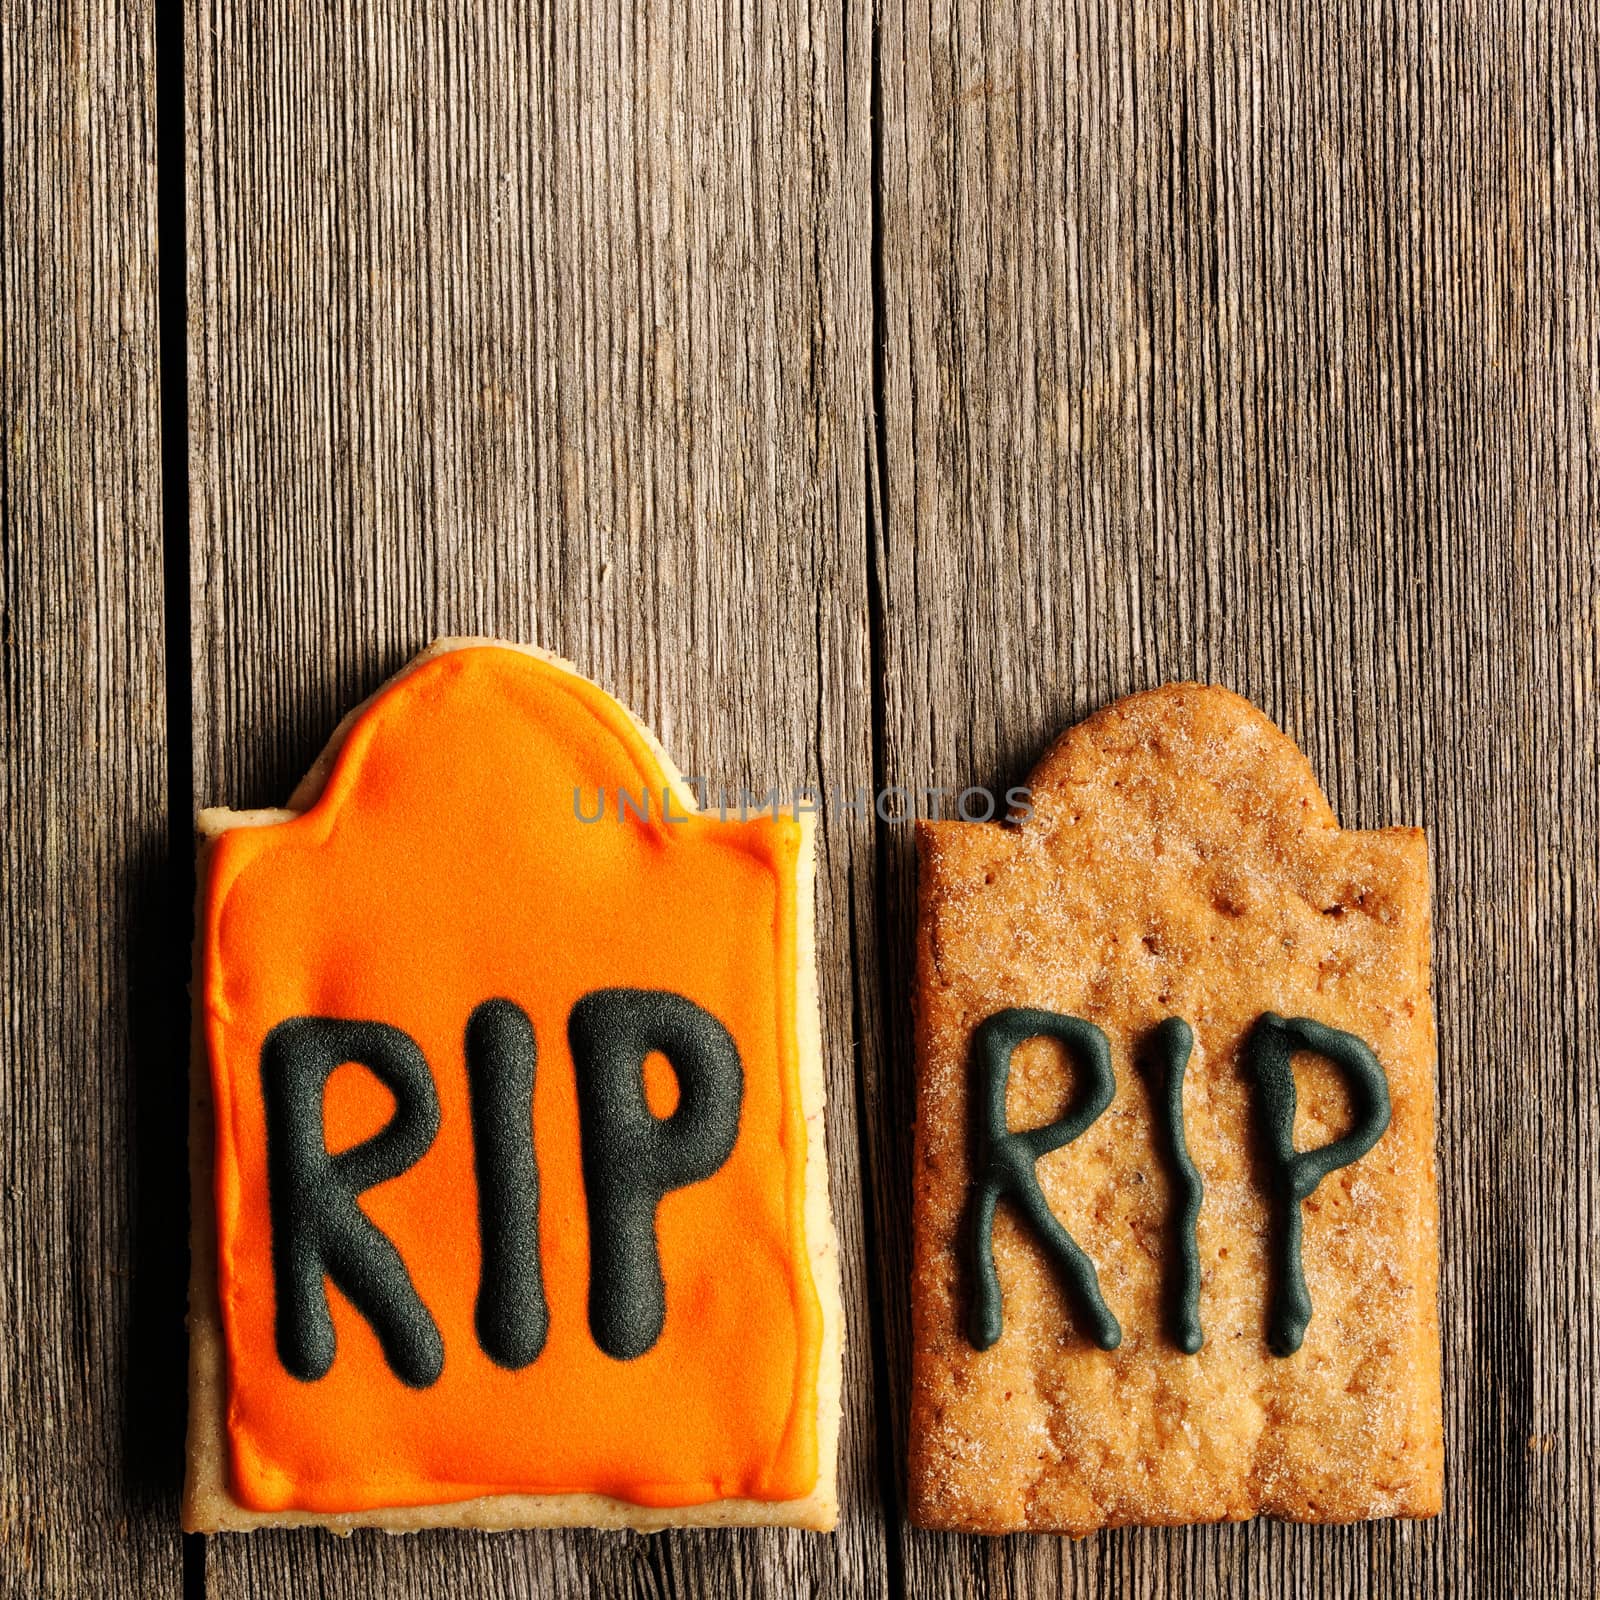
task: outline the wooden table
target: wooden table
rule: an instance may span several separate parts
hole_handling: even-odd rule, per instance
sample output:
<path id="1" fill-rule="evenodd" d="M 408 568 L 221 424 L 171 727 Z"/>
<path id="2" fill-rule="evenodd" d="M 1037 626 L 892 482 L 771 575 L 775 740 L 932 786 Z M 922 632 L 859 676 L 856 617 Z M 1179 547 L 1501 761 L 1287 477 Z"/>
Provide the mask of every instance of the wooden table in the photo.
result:
<path id="1" fill-rule="evenodd" d="M 1600 812 L 1600 23 L 1592 0 L 1501 6 L 996 0 L 369 4 L 346 6 L 0 0 L 3 391 L 3 1002 L 0 1011 L 0 1592 L 8 1596 L 714 1595 L 1552 1596 L 1596 1592 Z M 1255 1526 L 989 1541 L 920 1535 L 902 1520 L 910 1094 L 907 975 L 913 889 L 906 828 L 832 815 L 818 863 L 831 1144 L 850 1328 L 840 1534 L 180 1538 L 175 1517 L 183 1402 L 185 967 L 195 806 L 280 803 L 341 713 L 436 634 L 484 631 L 562 652 L 651 721 L 686 768 L 732 783 L 1007 784 L 1064 725 L 1121 692 L 1184 676 L 1231 683 L 1302 742 L 1347 825 L 1426 824 L 1436 885 L 1449 1492 L 1438 1525 Z"/>

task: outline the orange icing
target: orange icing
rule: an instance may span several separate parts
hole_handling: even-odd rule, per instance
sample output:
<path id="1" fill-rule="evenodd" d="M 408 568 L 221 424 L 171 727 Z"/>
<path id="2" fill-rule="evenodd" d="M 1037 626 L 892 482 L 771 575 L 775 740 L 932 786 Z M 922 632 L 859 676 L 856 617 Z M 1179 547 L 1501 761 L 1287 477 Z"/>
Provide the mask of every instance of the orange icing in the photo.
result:
<path id="1" fill-rule="evenodd" d="M 320 799 L 293 821 L 228 830 L 213 846 L 204 912 L 203 1005 L 215 1100 L 219 1291 L 227 1354 L 230 1473 L 235 1498 L 249 1509 L 337 1512 L 511 1493 L 598 1492 L 649 1506 L 691 1505 L 726 1497 L 784 1501 L 811 1493 L 817 1481 L 816 1392 L 821 1321 L 804 1231 L 806 1129 L 799 1088 L 795 1010 L 797 824 L 787 819 L 661 821 L 664 771 L 617 703 L 581 678 L 519 651 L 483 646 L 440 654 L 385 689 L 350 728 Z M 359 1204 L 396 1245 L 445 1340 L 444 1374 L 429 1390 L 410 1390 L 389 1370 L 369 1324 L 329 1285 L 338 1354 L 324 1379 L 306 1384 L 285 1371 L 276 1349 L 260 1050 L 270 1028 L 298 1014 L 390 1023 L 414 1038 L 435 1076 L 443 1119 L 432 1147 L 411 1170 L 362 1194 Z M 598 1350 L 588 1329 L 588 1230 L 567 1014 L 586 991 L 622 986 L 677 991 L 717 1016 L 737 1042 L 746 1083 L 736 1147 L 712 1178 L 665 1196 L 656 1220 L 668 1309 L 660 1341 L 640 1359 L 618 1362 Z M 491 996 L 514 1000 L 532 1019 L 538 1043 L 533 1130 L 541 1183 L 541 1254 L 551 1327 L 542 1355 L 518 1373 L 494 1365 L 473 1331 L 480 1253 L 463 1038 L 472 1007 Z M 346 1064 L 330 1079 L 324 1103 L 327 1146 L 336 1151 L 372 1134 L 393 1112 L 393 1098 L 365 1069 Z M 659 1114 L 677 1095 L 664 1060 L 647 1067 L 649 1101 Z M 652 792 L 648 822 L 617 819 L 617 788 Z M 597 786 L 609 797 L 604 821 L 585 825 L 574 816 L 574 786 L 592 815 Z"/>

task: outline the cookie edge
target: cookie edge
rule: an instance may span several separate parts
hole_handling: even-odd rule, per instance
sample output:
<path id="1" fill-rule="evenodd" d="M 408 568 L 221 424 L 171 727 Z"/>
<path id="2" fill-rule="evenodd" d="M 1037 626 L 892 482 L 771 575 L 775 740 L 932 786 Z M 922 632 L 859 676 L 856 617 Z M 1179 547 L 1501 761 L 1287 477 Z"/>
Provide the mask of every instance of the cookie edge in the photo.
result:
<path id="1" fill-rule="evenodd" d="M 575 665 L 541 648 L 485 637 L 441 638 L 410 661 L 343 718 L 293 793 L 288 807 L 235 812 L 221 808 L 203 809 L 197 821 L 195 929 L 191 955 L 191 1025 L 189 1087 L 190 1244 L 188 1397 L 182 1527 L 192 1533 L 246 1532 L 261 1528 L 317 1527 L 342 1535 L 364 1526 L 397 1533 L 449 1527 L 487 1531 L 561 1527 L 652 1532 L 678 1527 L 790 1526 L 817 1532 L 832 1532 L 838 1523 L 837 1464 L 842 1412 L 843 1313 L 837 1238 L 831 1207 L 826 1141 L 826 1078 L 823 1063 L 815 920 L 815 841 L 813 817 L 801 815 L 802 838 L 796 869 L 795 1007 L 798 1077 L 806 1129 L 805 1233 L 823 1327 L 817 1369 L 817 1485 L 808 1497 L 782 1501 L 727 1499 L 680 1507 L 649 1507 L 599 1494 L 503 1494 L 405 1507 L 375 1507 L 352 1513 L 261 1512 L 239 1505 L 227 1484 L 225 1356 L 217 1286 L 212 1092 L 201 1010 L 204 911 L 212 844 L 234 827 L 275 825 L 308 810 L 320 797 L 345 739 L 371 704 L 396 683 L 444 653 L 469 648 L 512 649 L 581 678 Z M 683 811 L 696 810 L 695 795 L 650 729 L 623 706 L 654 756 Z"/>
<path id="2" fill-rule="evenodd" d="M 1432 1345 L 1426 1376 L 1432 1428 L 1421 1448 L 1426 1457 L 1413 1505 L 1385 1516 L 1286 1517 L 1263 1508 L 1202 1522 L 1181 1518 L 1144 1522 L 1109 1520 L 1075 1528 L 1002 1520 L 985 1524 L 948 1515 L 929 1487 L 930 1474 L 921 1464 L 919 1421 L 929 1388 L 921 1372 L 927 1344 L 921 1332 L 934 1308 L 920 1288 L 928 1267 L 920 1185 L 925 1145 L 922 1105 L 929 1052 L 923 995 L 938 978 L 931 904 L 936 897 L 940 840 L 983 835 L 998 849 L 1030 824 L 1011 827 L 999 823 L 917 822 L 915 833 L 917 923 L 912 997 L 915 1117 L 912 1163 L 912 1230 L 910 1300 L 912 1339 L 906 1470 L 907 1521 L 921 1530 L 991 1536 L 1021 1533 L 1082 1538 L 1123 1526 L 1182 1527 L 1269 1519 L 1317 1526 L 1376 1521 L 1426 1521 L 1442 1512 L 1445 1466 L 1440 1305 L 1439 1177 L 1438 1136 L 1440 1116 L 1439 1067 L 1433 975 L 1434 933 L 1430 853 L 1423 828 L 1401 825 L 1375 829 L 1344 829 L 1305 751 L 1251 700 L 1224 686 L 1187 681 L 1164 684 L 1112 700 L 1056 735 L 1030 768 L 1028 788 L 1057 789 L 1078 747 L 1122 722 L 1130 712 L 1166 704 L 1202 702 L 1206 710 L 1252 723 L 1292 772 L 1316 827 L 1338 833 L 1402 836 L 1420 851 L 1428 1052 L 1433 1075 L 1429 1109 L 1431 1152 L 1429 1194 L 1432 1222 L 1423 1268 L 1428 1275 Z"/>

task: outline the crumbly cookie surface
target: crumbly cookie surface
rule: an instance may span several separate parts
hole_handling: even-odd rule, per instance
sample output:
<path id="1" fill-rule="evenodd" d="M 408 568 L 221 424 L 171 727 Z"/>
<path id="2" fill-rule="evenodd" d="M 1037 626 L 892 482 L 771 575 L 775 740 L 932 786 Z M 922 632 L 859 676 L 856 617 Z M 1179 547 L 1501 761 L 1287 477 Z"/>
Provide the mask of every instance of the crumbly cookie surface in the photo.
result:
<path id="1" fill-rule="evenodd" d="M 1341 831 L 1302 753 L 1259 712 L 1228 690 L 1179 684 L 1120 701 L 1062 736 L 1031 775 L 1034 815 L 1019 827 L 941 822 L 919 827 L 918 1054 L 910 1490 L 913 1519 L 924 1526 L 985 1532 L 1031 1529 L 1084 1534 L 1106 1526 L 1243 1519 L 1261 1513 L 1308 1522 L 1435 1514 L 1441 1502 L 1442 1457 L 1435 1168 L 1435 1037 L 1430 997 L 1427 848 L 1420 830 Z M 1002 1201 L 993 1234 L 1005 1323 L 999 1343 L 980 1353 L 969 1340 L 972 1033 L 985 1017 L 1013 1005 L 1085 1017 L 1108 1035 L 1117 1087 L 1111 1106 L 1077 1141 L 1041 1159 L 1035 1170 L 1050 1208 L 1096 1265 L 1101 1290 L 1124 1333 L 1115 1351 L 1092 1345 L 1069 1293 L 1014 1208 Z M 1250 1027 L 1264 1011 L 1312 1018 L 1365 1040 L 1388 1076 L 1393 1119 L 1374 1149 L 1324 1180 L 1304 1206 L 1303 1263 L 1314 1311 L 1300 1351 L 1280 1358 L 1267 1345 L 1273 1217 L 1256 1104 L 1240 1058 Z M 1177 1014 L 1195 1030 L 1184 1093 L 1187 1146 L 1205 1184 L 1197 1229 L 1203 1349 L 1185 1356 L 1169 1333 L 1174 1184 L 1138 1055 L 1152 1028 Z M 1011 1128 L 1033 1128 L 1063 1115 L 1075 1072 L 1059 1045 L 1035 1039 L 1014 1054 L 1007 1108 Z M 1309 1054 L 1295 1058 L 1297 1150 L 1340 1138 L 1353 1116 L 1347 1083 L 1331 1064 Z"/>

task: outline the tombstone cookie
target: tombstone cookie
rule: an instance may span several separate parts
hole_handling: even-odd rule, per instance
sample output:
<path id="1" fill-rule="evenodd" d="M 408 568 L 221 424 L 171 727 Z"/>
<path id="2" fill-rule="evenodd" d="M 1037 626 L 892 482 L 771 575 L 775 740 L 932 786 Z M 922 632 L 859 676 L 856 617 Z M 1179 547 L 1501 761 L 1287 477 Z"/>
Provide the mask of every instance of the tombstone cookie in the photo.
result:
<path id="1" fill-rule="evenodd" d="M 1249 704 L 1225 690 L 1183 684 L 1122 700 L 1064 735 L 1031 776 L 1032 815 L 1018 825 L 937 823 L 919 826 L 918 1055 L 910 1484 L 912 1518 L 924 1526 L 992 1533 L 1029 1529 L 1079 1534 L 1122 1524 L 1174 1524 L 1267 1515 L 1314 1522 L 1437 1513 L 1442 1457 L 1427 859 L 1420 830 L 1341 831 L 1301 752 Z"/>
<path id="2" fill-rule="evenodd" d="M 645 730 L 603 692 L 552 657 L 487 641 L 448 641 L 427 652 L 350 717 L 283 812 L 202 813 L 195 985 L 190 1416 L 185 1526 L 205 1530 L 311 1523 L 335 1527 L 834 1524 L 841 1342 L 836 1253 L 827 1195 L 808 819 L 721 820 L 696 813 L 693 795 Z"/>

